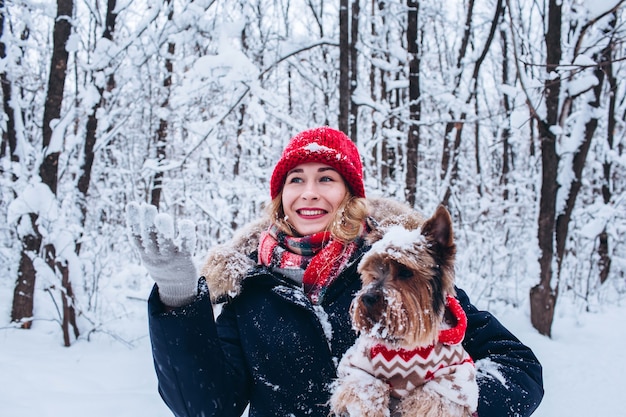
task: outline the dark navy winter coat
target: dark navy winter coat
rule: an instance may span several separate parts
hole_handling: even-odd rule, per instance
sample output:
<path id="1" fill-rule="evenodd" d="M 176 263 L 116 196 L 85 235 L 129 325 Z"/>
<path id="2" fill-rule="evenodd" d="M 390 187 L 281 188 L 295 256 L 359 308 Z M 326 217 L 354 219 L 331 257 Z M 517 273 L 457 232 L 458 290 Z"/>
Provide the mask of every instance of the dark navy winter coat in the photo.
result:
<path id="1" fill-rule="evenodd" d="M 313 307 L 301 290 L 262 267 L 252 270 L 243 282 L 240 294 L 225 304 L 215 323 L 210 296 L 205 292 L 191 305 L 169 312 L 165 311 L 155 286 L 149 301 L 150 329 L 155 366 L 162 398 L 177 417 L 238 417 L 250 403 L 249 417 L 307 416 L 328 417 L 329 383 L 335 378 L 338 361 L 357 336 L 351 328 L 348 310 L 353 297 L 360 287 L 360 281 L 356 268 L 358 260 L 345 270 L 328 289 L 323 300 L 323 309 Z M 476 309 L 462 290 L 458 290 L 458 298 L 468 317 L 468 329 L 463 345 L 475 362 L 488 358 L 491 362 L 489 368 L 497 367 L 498 377 L 478 372 L 479 398 L 478 415 L 482 417 L 528 416 L 536 409 L 543 396 L 542 369 L 535 355 L 496 320 L 491 314 Z"/>

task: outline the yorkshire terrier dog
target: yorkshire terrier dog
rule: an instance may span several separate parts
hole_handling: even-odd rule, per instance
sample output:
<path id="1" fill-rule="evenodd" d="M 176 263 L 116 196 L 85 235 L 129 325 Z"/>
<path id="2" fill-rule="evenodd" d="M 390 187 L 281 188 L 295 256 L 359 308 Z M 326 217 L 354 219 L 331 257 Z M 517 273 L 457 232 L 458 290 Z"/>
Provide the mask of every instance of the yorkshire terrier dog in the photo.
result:
<path id="1" fill-rule="evenodd" d="M 363 287 L 351 304 L 352 325 L 359 333 L 357 340 L 341 359 L 338 369 L 338 379 L 332 384 L 331 415 L 378 417 L 400 416 L 407 417 L 469 417 L 477 410 L 478 391 L 474 362 L 461 345 L 467 325 L 467 317 L 455 297 L 454 276 L 454 261 L 456 250 L 453 238 L 452 223 L 449 212 L 440 205 L 433 216 L 425 221 L 408 219 L 403 226 L 391 226 L 370 236 L 371 248 L 358 265 Z"/>

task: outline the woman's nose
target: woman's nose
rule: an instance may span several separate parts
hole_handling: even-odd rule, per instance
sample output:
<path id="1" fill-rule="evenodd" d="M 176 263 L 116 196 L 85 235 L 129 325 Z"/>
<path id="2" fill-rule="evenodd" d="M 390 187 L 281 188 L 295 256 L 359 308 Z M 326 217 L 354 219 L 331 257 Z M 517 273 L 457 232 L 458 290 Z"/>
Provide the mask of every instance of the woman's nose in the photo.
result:
<path id="1" fill-rule="evenodd" d="M 316 184 L 308 184 L 305 189 L 301 195 L 302 198 L 308 200 L 317 200 L 319 197 L 319 193 L 315 185 Z"/>

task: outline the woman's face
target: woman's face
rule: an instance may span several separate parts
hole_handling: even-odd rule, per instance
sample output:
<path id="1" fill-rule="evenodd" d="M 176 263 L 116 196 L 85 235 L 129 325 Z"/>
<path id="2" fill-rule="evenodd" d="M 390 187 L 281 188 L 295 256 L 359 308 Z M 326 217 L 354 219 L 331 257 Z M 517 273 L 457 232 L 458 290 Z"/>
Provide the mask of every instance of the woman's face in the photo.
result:
<path id="1" fill-rule="evenodd" d="M 341 175 L 333 168 L 327 165 L 319 163 L 305 163 L 297 166 L 288 172 L 282 191 L 282 202 L 283 210 L 286 216 L 286 220 L 300 236 L 308 235 L 325 230 L 336 213 L 348 191 L 347 187 Z"/>

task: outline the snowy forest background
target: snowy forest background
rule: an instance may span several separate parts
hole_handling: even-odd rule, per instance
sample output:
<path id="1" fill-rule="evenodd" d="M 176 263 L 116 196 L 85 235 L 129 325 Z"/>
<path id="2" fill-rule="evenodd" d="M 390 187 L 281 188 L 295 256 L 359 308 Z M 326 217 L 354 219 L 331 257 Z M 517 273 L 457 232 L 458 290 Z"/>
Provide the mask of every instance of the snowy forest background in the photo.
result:
<path id="1" fill-rule="evenodd" d="M 229 238 L 238 227 L 258 216 L 267 202 L 269 174 L 287 140 L 299 130 L 329 124 L 348 133 L 363 153 L 367 193 L 405 200 L 428 215 L 442 202 L 453 215 L 458 248 L 457 281 L 483 309 L 495 304 L 530 308 L 530 321 L 540 334 L 551 336 L 555 310 L 561 302 L 578 311 L 594 311 L 601 305 L 622 304 L 626 295 L 626 157 L 624 153 L 626 120 L 626 32 L 623 0 L 470 0 L 446 2 L 357 0 L 56 0 L 0 0 L 0 81 L 2 88 L 0 171 L 0 297 L 3 328 L 37 329 L 37 323 L 55 323 L 54 337 L 67 346 L 98 333 L 126 342 L 145 335 L 145 329 L 119 325 L 144 301 L 150 284 L 127 238 L 124 210 L 129 201 L 146 201 L 177 218 L 197 222 L 199 264 L 208 247 Z"/>

